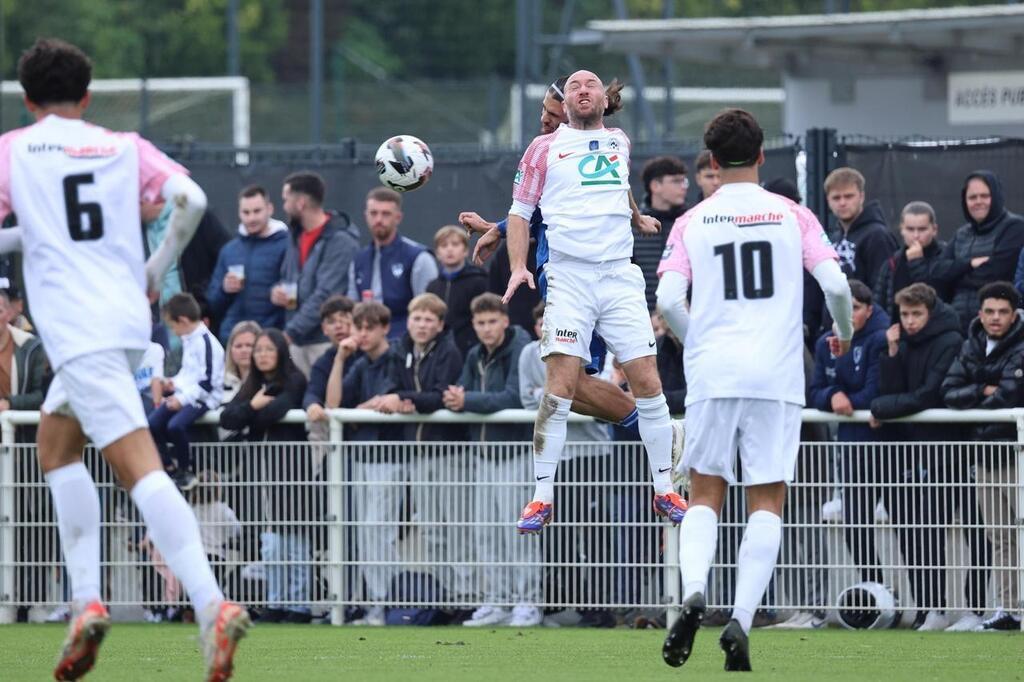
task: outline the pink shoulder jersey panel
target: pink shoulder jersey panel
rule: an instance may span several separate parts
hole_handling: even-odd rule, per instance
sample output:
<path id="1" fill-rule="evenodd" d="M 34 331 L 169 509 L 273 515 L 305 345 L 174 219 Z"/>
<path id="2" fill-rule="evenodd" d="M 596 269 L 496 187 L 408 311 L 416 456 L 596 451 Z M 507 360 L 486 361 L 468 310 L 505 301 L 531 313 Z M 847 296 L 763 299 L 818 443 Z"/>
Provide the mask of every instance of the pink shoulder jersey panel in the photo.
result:
<path id="1" fill-rule="evenodd" d="M 114 135 L 130 140 L 138 149 L 140 198 L 148 202 L 152 202 L 159 197 L 163 185 L 167 178 L 175 174 L 189 174 L 186 168 L 171 159 L 158 149 L 149 141 L 133 132 L 121 132 Z"/>
<path id="2" fill-rule="evenodd" d="M 657 270 L 659 278 L 664 272 L 671 271 L 680 273 L 688 280 L 692 281 L 692 273 L 690 261 L 684 241 L 685 230 L 692 213 L 692 209 L 678 218 L 673 225 Z"/>
<path id="3" fill-rule="evenodd" d="M 0 136 L 0 221 L 12 212 L 11 197 L 11 147 L 14 140 L 28 130 L 28 126 L 10 131 Z"/>
<path id="4" fill-rule="evenodd" d="M 513 199 L 524 204 L 535 206 L 539 203 L 546 177 L 547 161 L 550 145 L 558 131 L 536 137 L 530 144 L 521 160 L 514 180 Z"/>
<path id="5" fill-rule="evenodd" d="M 792 206 L 800 228 L 801 234 L 803 266 L 809 273 L 820 263 L 830 259 L 838 262 L 838 256 L 816 216 L 806 207 L 790 202 Z"/>

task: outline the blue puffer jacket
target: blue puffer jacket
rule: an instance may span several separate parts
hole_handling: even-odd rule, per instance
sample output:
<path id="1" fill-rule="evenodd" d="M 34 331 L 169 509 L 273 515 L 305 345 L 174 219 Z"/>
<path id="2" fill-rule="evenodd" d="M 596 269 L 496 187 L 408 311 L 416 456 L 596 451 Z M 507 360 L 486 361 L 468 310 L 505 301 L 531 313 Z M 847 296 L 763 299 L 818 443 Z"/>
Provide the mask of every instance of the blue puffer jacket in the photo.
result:
<path id="1" fill-rule="evenodd" d="M 223 315 L 218 337 L 225 344 L 235 324 L 244 320 L 254 320 L 263 327 L 283 328 L 285 317 L 285 309 L 270 302 L 270 291 L 281 279 L 280 274 L 281 264 L 288 247 L 288 228 L 283 222 L 271 219 L 270 224 L 271 233 L 265 237 L 250 236 L 243 227 L 239 227 L 239 236 L 229 242 L 221 249 L 207 289 L 207 300 L 215 315 Z M 223 288 L 223 281 L 230 265 L 244 265 L 244 287 L 236 294 L 227 294 Z"/>
<path id="2" fill-rule="evenodd" d="M 816 341 L 814 377 L 808 390 L 808 405 L 821 411 L 832 412 L 831 398 L 840 391 L 846 394 L 855 409 L 870 409 L 871 401 L 879 395 L 880 387 L 879 363 L 882 351 L 888 347 L 885 334 L 891 320 L 881 305 L 875 305 L 872 313 L 861 330 L 854 334 L 849 353 L 837 359 L 833 357 L 828 347 L 828 339 L 834 334 L 830 331 L 824 334 Z M 871 429 L 868 425 L 841 423 L 838 428 L 838 441 L 849 442 L 878 440 L 881 435 L 879 431 Z"/>

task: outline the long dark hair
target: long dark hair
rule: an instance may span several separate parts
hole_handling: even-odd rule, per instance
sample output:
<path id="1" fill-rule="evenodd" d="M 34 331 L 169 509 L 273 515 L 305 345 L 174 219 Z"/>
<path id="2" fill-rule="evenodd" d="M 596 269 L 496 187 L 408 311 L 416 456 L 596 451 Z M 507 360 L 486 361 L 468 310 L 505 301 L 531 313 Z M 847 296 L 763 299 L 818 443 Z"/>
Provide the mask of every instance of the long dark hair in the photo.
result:
<path id="1" fill-rule="evenodd" d="M 278 393 L 283 389 L 288 377 L 294 370 L 289 351 L 288 343 L 282 332 L 274 328 L 265 329 L 257 335 L 254 345 L 254 355 L 255 353 L 255 345 L 263 338 L 270 339 L 277 351 L 277 366 L 272 372 L 265 374 L 257 368 L 254 360 L 249 373 L 238 392 L 237 400 L 250 400 L 265 384 L 271 392 Z"/>

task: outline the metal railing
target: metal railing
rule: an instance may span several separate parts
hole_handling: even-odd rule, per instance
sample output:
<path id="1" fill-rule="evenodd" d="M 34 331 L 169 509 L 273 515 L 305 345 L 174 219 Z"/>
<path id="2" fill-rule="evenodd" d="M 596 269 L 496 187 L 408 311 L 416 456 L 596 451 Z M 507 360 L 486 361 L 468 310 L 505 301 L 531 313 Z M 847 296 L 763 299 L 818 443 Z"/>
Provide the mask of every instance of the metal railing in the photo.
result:
<path id="1" fill-rule="evenodd" d="M 194 459 L 202 482 L 189 497 L 199 519 L 208 555 L 228 594 L 244 603 L 325 614 L 334 625 L 344 623 L 346 606 L 376 609 L 469 609 L 480 606 L 616 610 L 653 618 L 679 604 L 678 534 L 651 512 L 649 474 L 641 442 L 570 443 L 558 474 L 555 520 L 540 537 L 517 537 L 512 524 L 532 492 L 532 448 L 527 442 L 357 442 L 344 439 L 345 425 L 426 421 L 434 424 L 533 423 L 533 411 L 509 410 L 489 415 L 441 412 L 430 415 L 386 415 L 362 409 L 330 411 L 330 434 L 326 442 L 278 443 L 194 443 Z M 884 583 L 897 597 L 900 611 L 943 610 L 950 614 L 1006 608 L 1021 613 L 1020 590 L 1024 565 L 1024 410 L 984 411 L 932 410 L 902 421 L 933 423 L 1015 423 L 1018 442 L 854 443 L 804 441 L 785 510 L 783 549 L 765 607 L 833 613 L 842 590 L 861 581 Z M 0 622 L 13 620 L 17 608 L 61 604 L 67 591 L 49 493 L 35 460 L 35 445 L 15 443 L 16 427 L 38 424 L 38 412 L 4 412 L 0 422 Z M 85 459 L 100 489 L 103 508 L 103 564 L 106 599 L 126 617 L 141 617 L 140 607 L 183 606 L 183 593 L 147 540 L 139 515 L 98 454 L 90 449 Z M 728 608 L 733 596 L 736 554 L 745 523 L 741 488 L 733 488 L 721 515 L 719 547 L 707 594 L 711 608 Z M 867 412 L 848 418 L 805 409 L 805 424 L 868 420 Z M 305 413 L 293 410 L 285 420 L 304 423 Z M 217 413 L 209 413 L 199 423 L 216 425 Z"/>

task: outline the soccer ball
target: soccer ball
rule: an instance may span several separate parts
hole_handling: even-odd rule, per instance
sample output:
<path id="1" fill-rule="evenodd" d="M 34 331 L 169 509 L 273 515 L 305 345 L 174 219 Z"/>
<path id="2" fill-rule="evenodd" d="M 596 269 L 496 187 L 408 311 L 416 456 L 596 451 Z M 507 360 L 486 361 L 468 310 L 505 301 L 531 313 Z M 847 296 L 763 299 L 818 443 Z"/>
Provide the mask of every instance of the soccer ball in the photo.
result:
<path id="1" fill-rule="evenodd" d="M 399 135 L 387 139 L 377 150 L 375 158 L 378 175 L 382 184 L 400 192 L 412 191 L 421 187 L 430 179 L 433 168 L 433 156 L 427 145 L 419 139 L 410 135 Z"/>

